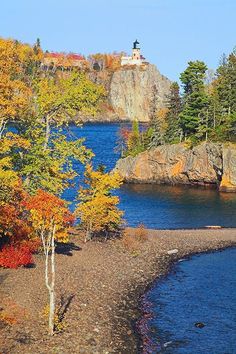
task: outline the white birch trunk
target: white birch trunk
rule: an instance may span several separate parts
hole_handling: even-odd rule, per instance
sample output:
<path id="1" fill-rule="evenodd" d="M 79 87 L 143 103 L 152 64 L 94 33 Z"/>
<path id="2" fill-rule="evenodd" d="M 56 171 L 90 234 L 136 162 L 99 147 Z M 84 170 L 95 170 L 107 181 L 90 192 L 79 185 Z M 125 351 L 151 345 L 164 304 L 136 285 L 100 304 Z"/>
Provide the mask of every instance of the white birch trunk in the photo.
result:
<path id="1" fill-rule="evenodd" d="M 52 335 L 54 334 L 54 329 L 55 307 L 55 235 L 56 227 L 54 224 L 52 232 L 48 235 L 46 242 L 45 242 L 42 237 L 45 256 L 45 281 L 49 294 L 49 317 L 48 321 L 49 329 L 49 334 Z M 51 261 L 49 265 L 49 253 L 51 249 Z M 49 277 L 51 279 L 51 283 L 49 279 Z M 49 275 L 50 272 L 50 277 Z"/>
<path id="2" fill-rule="evenodd" d="M 49 116 L 46 116 L 45 121 L 46 126 L 45 135 L 44 150 L 46 150 L 48 145 L 50 134 L 50 121 L 49 123 L 50 119 Z"/>
<path id="3" fill-rule="evenodd" d="M 3 119 L 1 119 L 0 124 L 0 140 L 2 138 L 3 132 L 7 123 L 7 121 Z"/>

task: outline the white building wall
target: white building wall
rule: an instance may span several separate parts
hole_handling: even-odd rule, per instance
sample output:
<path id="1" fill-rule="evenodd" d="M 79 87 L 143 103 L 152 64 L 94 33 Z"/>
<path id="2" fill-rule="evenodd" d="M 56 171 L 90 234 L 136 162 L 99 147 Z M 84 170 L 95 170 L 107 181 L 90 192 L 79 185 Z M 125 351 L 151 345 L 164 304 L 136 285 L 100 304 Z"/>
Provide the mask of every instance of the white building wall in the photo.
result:
<path id="1" fill-rule="evenodd" d="M 145 62 L 144 61 L 143 59 L 134 59 L 130 56 L 126 57 L 121 57 L 121 66 L 128 65 L 141 65 Z"/>

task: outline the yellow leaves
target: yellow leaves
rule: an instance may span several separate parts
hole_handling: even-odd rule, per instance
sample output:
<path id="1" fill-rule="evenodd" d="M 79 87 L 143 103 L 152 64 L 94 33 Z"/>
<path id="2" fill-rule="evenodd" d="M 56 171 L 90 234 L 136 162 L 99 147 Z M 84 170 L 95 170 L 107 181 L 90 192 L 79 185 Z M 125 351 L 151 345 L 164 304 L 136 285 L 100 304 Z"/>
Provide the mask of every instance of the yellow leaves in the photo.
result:
<path id="1" fill-rule="evenodd" d="M 103 173 L 102 171 L 97 170 L 93 170 L 91 165 L 87 165 L 86 168 L 85 176 L 86 182 L 90 185 L 90 189 L 86 191 L 88 192 L 86 193 L 90 193 L 94 194 L 94 192 L 97 194 L 107 194 L 110 190 L 114 189 L 119 188 L 122 183 L 122 179 L 118 172 L 116 172 L 112 174 L 107 173 Z M 81 192 L 84 193 L 84 192 L 81 188 Z"/>
<path id="2" fill-rule="evenodd" d="M 51 111 L 60 105 L 61 101 L 61 98 L 63 93 L 61 92 L 60 91 L 58 86 L 53 78 L 42 78 L 37 84 L 37 106 L 38 104 L 40 114 L 45 115 L 46 115 Z"/>
<path id="3" fill-rule="evenodd" d="M 0 76 L 0 120 L 6 120 L 10 118 L 12 119 L 18 117 L 22 112 L 28 108 L 29 102 L 32 92 L 27 82 L 23 80 L 24 76 L 25 64 L 26 56 L 22 53 L 26 51 L 27 45 L 24 45 L 12 40 L 5 40 L 0 38 L 0 69 L 1 67 Z M 29 50 L 33 51 L 33 49 L 28 46 Z"/>
<path id="4" fill-rule="evenodd" d="M 0 73 L 0 119 L 14 118 L 18 115 L 23 111 L 27 109 L 29 102 L 30 97 L 32 93 L 30 88 L 26 86 L 24 82 L 16 79 L 12 79 L 10 75 Z"/>
<path id="5" fill-rule="evenodd" d="M 29 148 L 30 144 L 27 140 L 23 138 L 16 134 L 11 133 L 7 133 L 0 141 L 0 153 L 1 151 L 0 158 L 0 195 L 1 199 L 6 199 L 4 198 L 8 196 L 10 191 L 14 190 L 19 183 L 20 179 L 17 174 L 13 169 L 12 158 L 11 153 L 13 148 L 18 148 L 16 149 L 22 148 L 26 149 Z"/>
<path id="6" fill-rule="evenodd" d="M 109 231 L 113 231 L 120 225 L 123 212 L 118 209 L 119 197 L 111 195 L 111 191 L 120 187 L 122 180 L 118 173 L 111 174 L 93 170 L 91 165 L 87 165 L 85 175 L 88 188 L 80 187 L 79 196 L 80 202 L 75 212 L 84 226 L 92 232 Z"/>
<path id="7" fill-rule="evenodd" d="M 86 202 L 79 205 L 75 213 L 80 217 L 81 222 L 86 225 L 90 224 L 93 232 L 98 232 L 103 230 L 107 226 L 109 226 L 109 229 L 112 230 L 118 225 L 123 214 L 123 212 L 119 210 L 116 206 L 119 202 L 119 198 L 113 196 L 97 195 L 90 200 Z"/>
<path id="8" fill-rule="evenodd" d="M 0 143 L 0 147 L 2 143 L 2 145 L 4 145 L 9 148 L 14 147 L 16 147 L 26 149 L 30 148 L 30 141 L 24 138 L 17 134 L 11 133 L 13 132 L 8 132 L 5 136 Z"/>
<path id="9" fill-rule="evenodd" d="M 44 78 L 39 81 L 36 86 L 37 95 L 36 100 L 40 115 L 44 117 L 52 118 L 61 122 L 66 119 L 68 120 L 68 116 L 73 116 L 80 112 L 86 114 L 94 115 L 98 108 L 99 100 L 103 98 L 105 94 L 105 91 L 103 87 L 95 84 L 88 79 L 84 74 L 72 73 L 67 77 L 65 78 L 57 76 L 56 78 Z"/>

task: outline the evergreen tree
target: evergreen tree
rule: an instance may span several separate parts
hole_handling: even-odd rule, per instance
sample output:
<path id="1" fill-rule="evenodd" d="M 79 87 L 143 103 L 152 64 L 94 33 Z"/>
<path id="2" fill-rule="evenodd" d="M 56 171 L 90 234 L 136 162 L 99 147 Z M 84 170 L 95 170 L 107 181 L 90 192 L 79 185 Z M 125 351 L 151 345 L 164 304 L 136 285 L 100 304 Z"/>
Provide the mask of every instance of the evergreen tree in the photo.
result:
<path id="1" fill-rule="evenodd" d="M 201 138 L 207 131 L 207 125 L 205 119 L 206 118 L 209 100 L 207 95 L 205 91 L 204 82 L 205 74 L 207 70 L 207 67 L 204 62 L 198 61 L 190 61 L 186 70 L 181 74 L 180 78 L 183 84 L 184 91 L 183 104 L 183 109 L 180 115 L 180 123 L 185 137 L 190 136 L 192 139 L 197 132 L 197 138 Z"/>
<path id="2" fill-rule="evenodd" d="M 182 131 L 180 126 L 179 115 L 181 111 L 181 99 L 179 91 L 179 86 L 177 82 L 173 82 L 170 88 L 170 92 L 168 96 L 167 97 L 167 103 L 168 111 L 166 117 L 167 122 L 167 126 L 166 137 L 165 135 L 166 142 L 177 142 L 181 141 Z"/>
<path id="3" fill-rule="evenodd" d="M 210 111 L 211 119 L 213 122 L 212 136 L 214 140 L 219 140 L 221 141 L 230 140 L 228 141 L 235 140 L 236 124 L 236 80 L 236 52 L 235 50 L 227 57 L 223 54 L 220 65 L 217 70 L 216 75 L 216 79 L 213 83 L 210 98 Z"/>
<path id="4" fill-rule="evenodd" d="M 158 116 L 152 124 L 152 133 L 150 137 L 150 141 L 148 147 L 149 148 L 154 148 L 160 145 L 164 145 L 165 143 L 165 137 L 166 131 L 164 127 L 163 126 L 163 120 L 159 117 Z"/>

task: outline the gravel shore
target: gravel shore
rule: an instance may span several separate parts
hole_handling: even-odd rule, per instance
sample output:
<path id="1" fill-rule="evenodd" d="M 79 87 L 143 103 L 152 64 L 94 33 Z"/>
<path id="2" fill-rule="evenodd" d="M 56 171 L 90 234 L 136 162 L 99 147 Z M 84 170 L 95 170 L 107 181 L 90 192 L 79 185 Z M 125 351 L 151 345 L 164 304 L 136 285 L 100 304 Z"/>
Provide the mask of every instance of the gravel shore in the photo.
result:
<path id="1" fill-rule="evenodd" d="M 7 354 L 23 353 L 27 354 L 102 353 L 122 353 L 129 354 L 141 352 L 141 341 L 136 329 L 136 322 L 141 317 L 139 298 L 155 279 L 165 274 L 176 260 L 200 252 L 206 252 L 236 245 L 236 229 L 204 229 L 200 230 L 147 230 L 149 239 L 129 247 L 121 240 L 110 240 L 106 242 L 95 241 L 84 244 L 82 240 L 82 235 L 73 233 L 70 243 L 65 245 L 59 245 L 56 258 L 57 277 L 56 290 L 58 307 L 62 318 L 62 331 L 51 338 L 47 335 L 47 320 L 43 314 L 44 309 L 47 303 L 47 294 L 44 283 L 44 264 L 43 256 L 39 255 L 35 257 L 36 268 L 21 268 L 16 270 L 0 269 L 0 295 L 1 299 L 0 312 L 5 315 L 0 318 L 0 354 Z M 128 229 L 129 237 L 135 239 L 136 229 Z M 178 249 L 176 253 L 167 252 L 174 249 Z"/>

